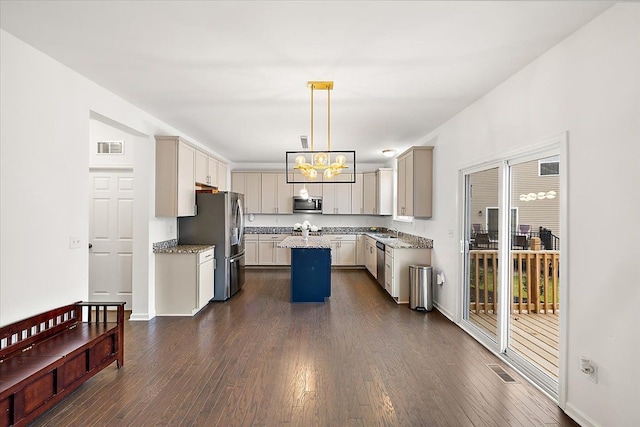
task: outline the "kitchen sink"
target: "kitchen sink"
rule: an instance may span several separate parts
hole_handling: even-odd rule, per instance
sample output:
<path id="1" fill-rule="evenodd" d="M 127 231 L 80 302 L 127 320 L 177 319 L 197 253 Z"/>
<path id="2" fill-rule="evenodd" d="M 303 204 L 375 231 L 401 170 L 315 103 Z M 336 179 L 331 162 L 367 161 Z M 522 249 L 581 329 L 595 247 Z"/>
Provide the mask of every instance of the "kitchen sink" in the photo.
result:
<path id="1" fill-rule="evenodd" d="M 397 236 L 388 234 L 376 234 L 376 237 L 383 238 L 393 238 L 393 239 L 397 238 Z"/>

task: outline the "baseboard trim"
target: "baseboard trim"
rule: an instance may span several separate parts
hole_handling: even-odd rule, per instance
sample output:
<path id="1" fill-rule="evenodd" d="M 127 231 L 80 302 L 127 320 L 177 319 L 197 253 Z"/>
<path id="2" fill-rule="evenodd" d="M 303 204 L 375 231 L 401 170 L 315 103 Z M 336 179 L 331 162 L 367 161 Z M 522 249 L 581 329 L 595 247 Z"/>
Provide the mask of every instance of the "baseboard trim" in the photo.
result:
<path id="1" fill-rule="evenodd" d="M 566 402 L 566 408 L 565 413 L 582 427 L 598 427 L 599 425 L 589 417 L 580 410 L 578 409 L 569 402 Z"/>
<path id="2" fill-rule="evenodd" d="M 129 318 L 129 321 L 147 321 L 151 320 L 155 316 L 151 316 L 147 313 L 139 313 L 133 314 L 133 312 Z"/>
<path id="3" fill-rule="evenodd" d="M 442 307 L 436 302 L 433 303 L 434 308 L 435 308 L 451 321 L 455 323 L 454 317 L 453 314 L 448 311 Z"/>

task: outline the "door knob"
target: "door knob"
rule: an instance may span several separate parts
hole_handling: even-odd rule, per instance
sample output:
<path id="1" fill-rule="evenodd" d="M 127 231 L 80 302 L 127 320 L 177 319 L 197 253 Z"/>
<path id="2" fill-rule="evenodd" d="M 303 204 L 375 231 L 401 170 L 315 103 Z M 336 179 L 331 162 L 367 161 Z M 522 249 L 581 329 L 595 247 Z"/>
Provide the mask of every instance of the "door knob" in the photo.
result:
<path id="1" fill-rule="evenodd" d="M 92 247 L 92 243 L 89 243 L 88 246 L 90 250 Z"/>

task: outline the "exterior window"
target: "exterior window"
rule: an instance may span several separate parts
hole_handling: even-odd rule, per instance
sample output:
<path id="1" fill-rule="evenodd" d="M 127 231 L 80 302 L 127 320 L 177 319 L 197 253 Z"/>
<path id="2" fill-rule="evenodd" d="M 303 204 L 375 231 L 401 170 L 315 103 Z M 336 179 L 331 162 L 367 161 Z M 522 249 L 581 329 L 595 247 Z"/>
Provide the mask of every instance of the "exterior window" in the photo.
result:
<path id="1" fill-rule="evenodd" d="M 559 156 L 555 156 L 544 159 L 539 160 L 538 163 L 539 176 L 559 175 Z"/>

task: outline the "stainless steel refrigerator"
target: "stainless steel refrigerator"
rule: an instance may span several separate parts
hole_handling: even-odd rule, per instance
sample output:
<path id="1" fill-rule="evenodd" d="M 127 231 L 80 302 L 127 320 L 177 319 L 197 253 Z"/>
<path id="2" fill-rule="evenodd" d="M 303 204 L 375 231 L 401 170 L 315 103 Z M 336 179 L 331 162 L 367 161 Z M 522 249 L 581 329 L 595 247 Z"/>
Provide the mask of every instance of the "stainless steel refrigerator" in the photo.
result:
<path id="1" fill-rule="evenodd" d="M 245 256 L 244 243 L 244 220 L 243 215 L 244 195 L 232 192 L 221 192 L 217 193 L 200 193 L 196 194 L 197 215 L 193 217 L 184 217 L 178 218 L 178 244 L 215 244 L 214 252 L 216 261 L 214 292 L 213 300 L 223 301 L 228 299 L 242 288 L 244 281 Z"/>

